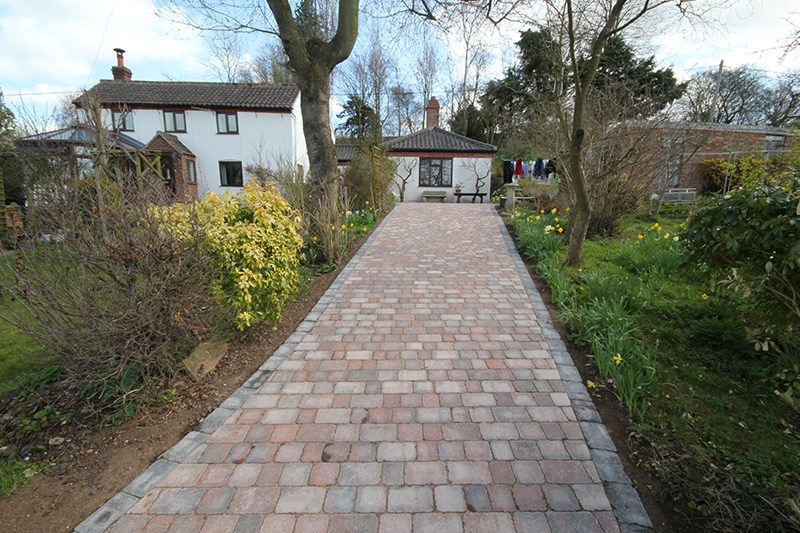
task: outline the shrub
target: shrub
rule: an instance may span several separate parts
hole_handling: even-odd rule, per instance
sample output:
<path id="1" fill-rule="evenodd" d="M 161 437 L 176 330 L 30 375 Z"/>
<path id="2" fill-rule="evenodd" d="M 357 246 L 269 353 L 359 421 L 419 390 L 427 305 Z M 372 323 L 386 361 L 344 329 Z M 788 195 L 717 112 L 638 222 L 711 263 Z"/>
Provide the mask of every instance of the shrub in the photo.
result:
<path id="1" fill-rule="evenodd" d="M 537 213 L 543 210 L 547 213 L 553 208 L 551 194 L 554 196 L 559 187 L 537 183 L 530 179 L 519 180 L 515 195 L 520 198 L 532 198 L 529 200 L 520 200 L 520 203 L 530 207 L 530 209 Z"/>
<path id="2" fill-rule="evenodd" d="M 242 330 L 253 323 L 265 320 L 275 323 L 279 321 L 283 307 L 287 301 L 295 297 L 299 289 L 299 253 L 303 243 L 298 233 L 301 223 L 299 213 L 293 210 L 271 183 L 264 186 L 248 183 L 242 191 L 234 195 L 228 193 L 221 197 L 209 193 L 201 204 L 207 226 L 206 242 L 221 272 L 221 277 L 213 283 L 214 292 L 219 300 L 235 311 L 237 327 Z"/>
<path id="3" fill-rule="evenodd" d="M 82 394 L 91 405 L 131 411 L 149 389 L 173 375 L 178 369 L 177 363 L 193 345 L 230 323 L 230 314 L 210 299 L 208 288 L 218 274 L 212 257 L 203 245 L 207 231 L 197 215 L 190 212 L 179 229 L 153 205 L 169 200 L 161 181 L 139 175 L 135 189 L 125 190 L 123 177 L 109 169 L 104 172 L 86 174 L 76 180 L 68 174 L 49 176 L 51 186 L 38 188 L 35 202 L 30 205 L 16 255 L 9 261 L 0 261 L 6 283 L 2 288 L 3 298 L 14 298 L 19 305 L 6 309 L 1 317 L 21 328 L 57 358 L 54 362 L 66 370 L 63 380 L 74 394 Z"/>
<path id="4" fill-rule="evenodd" d="M 722 159 L 711 159 L 700 162 L 699 167 L 700 176 L 706 184 L 702 192 L 715 192 L 722 191 L 727 184 L 728 190 L 743 187 L 747 188 L 765 185 L 777 185 L 786 181 L 787 176 L 791 173 L 792 162 L 789 157 L 767 157 L 763 154 L 749 154 L 738 158 L 733 164 Z"/>
<path id="5" fill-rule="evenodd" d="M 310 185 L 301 169 L 293 164 L 288 156 L 282 154 L 267 156 L 260 149 L 256 161 L 246 166 L 245 170 L 253 175 L 254 181 L 263 187 L 271 183 L 276 187 L 278 191 L 294 210 L 305 216 L 308 212 L 310 205 Z"/>
<path id="6" fill-rule="evenodd" d="M 771 323 L 787 323 L 800 324 L 800 238 L 800 180 L 796 179 L 786 187 L 773 186 L 755 187 L 738 190 L 722 198 L 714 204 L 700 209 L 690 220 L 683 234 L 691 260 L 704 262 L 709 268 L 716 290 L 730 289 L 742 293 L 751 298 Z"/>
<path id="7" fill-rule="evenodd" d="M 344 184 L 349 198 L 355 206 L 361 209 L 385 212 L 391 207 L 393 200 L 392 188 L 394 187 L 394 177 L 397 170 L 397 163 L 388 158 L 383 148 L 366 146 L 361 148 L 351 161 L 344 174 Z"/>
<path id="8" fill-rule="evenodd" d="M 592 202 L 592 210 L 587 232 L 587 239 L 597 235 L 610 236 L 616 233 L 620 219 L 625 215 L 635 212 L 646 195 L 649 184 L 635 176 L 621 173 L 607 176 L 603 179 L 599 179 L 590 185 Z"/>

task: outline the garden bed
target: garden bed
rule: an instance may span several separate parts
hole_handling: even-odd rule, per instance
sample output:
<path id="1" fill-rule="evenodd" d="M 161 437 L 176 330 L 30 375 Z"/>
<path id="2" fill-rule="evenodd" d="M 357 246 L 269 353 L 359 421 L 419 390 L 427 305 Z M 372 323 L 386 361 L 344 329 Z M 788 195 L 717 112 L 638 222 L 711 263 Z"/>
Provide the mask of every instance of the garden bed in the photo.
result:
<path id="1" fill-rule="evenodd" d="M 64 438 L 63 445 L 50 447 L 46 452 L 31 456 L 31 463 L 50 464 L 45 471 L 31 477 L 25 485 L 17 488 L 7 497 L 0 500 L 0 532 L 29 533 L 71 530 L 123 488 L 179 441 L 256 371 L 300 324 L 346 264 L 369 237 L 369 231 L 352 243 L 345 260 L 332 272 L 325 267 L 318 269 L 319 273 L 308 278 L 307 289 L 284 309 L 281 321 L 275 327 L 263 322 L 248 329 L 246 339 L 233 343 L 218 368 L 198 383 L 183 378 L 171 384 L 161 406 L 156 406 L 116 425 L 97 429 L 96 420 L 75 420 L 52 435 Z"/>
<path id="2" fill-rule="evenodd" d="M 568 336 L 574 359 L 593 395 L 656 527 L 668 531 L 794 531 L 798 524 L 792 520 L 792 498 L 797 498 L 800 473 L 799 416 L 775 397 L 773 378 L 779 362 L 774 353 L 756 352 L 745 336 L 745 327 L 755 320 L 740 294 L 714 295 L 697 268 L 682 268 L 679 260 L 682 250 L 674 239 L 681 231 L 680 222 L 660 218 L 655 224 L 644 215 L 632 216 L 623 223 L 620 238 L 587 241 L 580 267 L 567 267 L 555 233 L 564 221 L 556 222 L 556 213 L 538 213 L 514 216 L 520 250 L 537 258 L 536 268 L 547 279 L 551 290 L 542 290 L 546 301 L 552 296 L 573 323 L 560 325 L 562 334 Z M 624 338 L 598 336 L 599 323 L 589 315 L 618 317 L 611 322 L 628 328 Z M 641 389 L 623 390 L 625 365 L 634 364 L 634 377 L 646 384 Z M 600 347 L 613 347 L 602 362 Z M 606 364 L 604 374 L 599 373 L 597 363 Z M 653 366 L 653 374 L 642 370 Z"/>

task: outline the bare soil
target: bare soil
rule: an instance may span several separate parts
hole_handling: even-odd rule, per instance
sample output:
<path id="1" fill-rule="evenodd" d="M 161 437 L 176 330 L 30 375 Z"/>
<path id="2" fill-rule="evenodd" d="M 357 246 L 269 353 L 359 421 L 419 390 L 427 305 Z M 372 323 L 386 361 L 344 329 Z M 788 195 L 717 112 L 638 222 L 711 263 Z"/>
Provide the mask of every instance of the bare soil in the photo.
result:
<path id="1" fill-rule="evenodd" d="M 0 502 L 0 531 L 12 533 L 46 533 L 58 531 L 70 531 L 128 484 L 179 441 L 245 381 L 294 331 L 337 276 L 346 261 L 336 271 L 311 278 L 308 291 L 286 308 L 280 323 L 274 327 L 267 325 L 251 328 L 246 339 L 232 345 L 217 369 L 199 382 L 181 381 L 171 384 L 178 392 L 172 402 L 162 407 L 152 409 L 122 424 L 89 431 L 77 428 L 69 434 L 65 444 L 48 452 L 56 465 L 35 477 Z M 658 504 L 652 495 L 652 488 L 668 490 L 659 480 L 637 466 L 637 451 L 629 446 L 629 417 L 612 394 L 600 391 L 593 399 L 616 446 L 626 471 L 633 480 L 653 523 L 654 533 L 683 533 L 692 531 L 686 516 L 669 506 Z M 583 378 L 587 380 L 588 360 L 585 352 L 568 343 L 566 326 L 556 325 Z M 549 288 L 529 269 L 539 291 L 553 318 L 557 317 L 559 309 L 552 305 Z M 352 247 L 348 261 L 367 239 L 366 234 Z"/>
<path id="2" fill-rule="evenodd" d="M 233 343 L 218 367 L 198 383 L 188 378 L 171 384 L 177 391 L 174 400 L 165 406 L 151 409 L 117 426 L 108 426 L 95 431 L 87 431 L 78 426 L 66 432 L 67 443 L 50 451 L 50 459 L 57 464 L 45 472 L 34 476 L 27 484 L 17 489 L 8 497 L 0 500 L 0 532 L 39 533 L 70 531 L 126 486 L 187 434 L 258 369 L 302 322 L 342 269 L 370 235 L 365 234 L 352 246 L 347 258 L 336 271 L 312 277 L 307 291 L 285 308 L 281 322 L 275 327 L 263 324 L 250 328 L 244 340 Z"/>

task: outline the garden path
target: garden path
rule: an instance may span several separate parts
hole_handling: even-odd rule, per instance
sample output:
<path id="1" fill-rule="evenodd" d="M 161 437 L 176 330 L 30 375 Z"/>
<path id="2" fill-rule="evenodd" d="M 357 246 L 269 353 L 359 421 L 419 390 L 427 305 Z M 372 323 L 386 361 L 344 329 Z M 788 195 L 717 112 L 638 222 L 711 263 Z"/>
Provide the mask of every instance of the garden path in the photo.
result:
<path id="1" fill-rule="evenodd" d="M 619 461 L 615 448 L 493 204 L 401 204 L 387 217 L 292 336 L 235 394 L 149 469 L 76 528 L 79 533 L 194 532 L 473 532 L 646 532 L 651 523 Z"/>

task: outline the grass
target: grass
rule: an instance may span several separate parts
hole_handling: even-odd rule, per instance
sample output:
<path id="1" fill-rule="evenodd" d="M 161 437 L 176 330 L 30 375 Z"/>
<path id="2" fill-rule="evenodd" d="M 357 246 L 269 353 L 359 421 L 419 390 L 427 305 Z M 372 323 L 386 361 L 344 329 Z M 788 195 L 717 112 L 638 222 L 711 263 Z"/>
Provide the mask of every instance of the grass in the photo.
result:
<path id="1" fill-rule="evenodd" d="M 45 361 L 42 347 L 35 342 L 35 340 L 15 326 L 0 318 L 0 398 L 12 393 L 23 387 Z M 25 311 L 20 304 L 2 292 L 2 285 L 9 282 L 4 272 L 10 265 L 13 255 L 0 257 L 4 263 L 0 267 L 0 295 L 2 299 L 0 306 L 0 315 L 10 316 L 14 314 L 23 315 Z"/>
<path id="2" fill-rule="evenodd" d="M 758 352 L 748 341 L 745 328 L 760 325 L 747 300 L 738 294 L 719 296 L 710 292 L 703 265 L 685 265 L 678 240 L 683 220 L 679 218 L 649 218 L 646 213 L 626 217 L 616 238 L 586 241 L 580 267 L 565 266 L 563 247 L 543 254 L 541 242 L 532 248 L 539 262 L 537 266 L 571 326 L 574 342 L 588 346 L 596 365 L 590 386 L 612 390 L 630 412 L 630 437 L 638 447 L 639 466 L 666 481 L 670 489 L 654 495 L 668 506 L 693 509 L 692 528 L 697 531 L 800 531 L 800 415 L 777 399 L 775 375 L 784 364 L 774 352 Z M 527 254 L 525 233 L 542 233 L 526 212 L 512 217 L 522 252 Z"/>
<path id="3" fill-rule="evenodd" d="M 51 465 L 49 462 L 37 463 L 32 463 L 28 461 L 14 458 L 5 458 L 0 461 L 0 498 L 4 498 L 10 494 L 14 489 L 25 484 L 33 475 L 44 470 Z"/>

